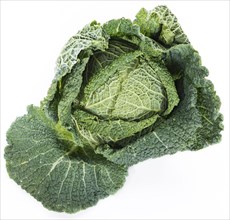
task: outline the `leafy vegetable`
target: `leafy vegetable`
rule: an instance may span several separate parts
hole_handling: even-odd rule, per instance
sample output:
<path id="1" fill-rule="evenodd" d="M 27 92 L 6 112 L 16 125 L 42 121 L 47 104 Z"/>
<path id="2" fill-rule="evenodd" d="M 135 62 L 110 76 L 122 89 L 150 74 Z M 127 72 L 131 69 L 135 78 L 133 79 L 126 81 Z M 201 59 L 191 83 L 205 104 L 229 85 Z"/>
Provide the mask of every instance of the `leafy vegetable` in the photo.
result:
<path id="1" fill-rule="evenodd" d="M 42 101 L 40 107 L 28 106 L 28 114 L 17 119 L 11 126 L 7 133 L 8 145 L 5 149 L 6 164 L 9 175 L 13 179 L 46 207 L 56 211 L 72 213 L 96 204 L 98 200 L 116 192 L 124 183 L 128 167 L 149 158 L 153 158 L 186 150 L 197 150 L 219 141 L 221 137 L 220 133 L 223 128 L 222 122 L 223 118 L 219 112 L 220 101 L 214 90 L 212 82 L 205 78 L 208 74 L 208 70 L 202 65 L 198 52 L 194 50 L 175 17 L 166 6 L 159 6 L 151 11 L 141 9 L 133 22 L 125 18 L 109 21 L 102 25 L 94 21 L 86 26 L 69 40 L 62 51 L 57 61 L 56 75 L 48 91 L 47 97 Z"/>

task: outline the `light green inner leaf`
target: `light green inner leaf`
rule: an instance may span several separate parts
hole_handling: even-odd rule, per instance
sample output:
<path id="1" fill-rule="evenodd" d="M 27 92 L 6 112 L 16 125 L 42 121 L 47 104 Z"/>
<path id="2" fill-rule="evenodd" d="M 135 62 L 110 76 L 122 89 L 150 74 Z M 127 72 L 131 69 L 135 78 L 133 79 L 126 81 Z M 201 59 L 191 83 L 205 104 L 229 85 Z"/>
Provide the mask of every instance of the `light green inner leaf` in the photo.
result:
<path id="1" fill-rule="evenodd" d="M 163 71 L 161 67 L 155 64 L 153 69 L 148 65 L 148 61 L 144 57 L 143 52 L 138 50 L 134 51 L 130 49 L 122 50 L 125 45 L 121 45 L 121 49 L 116 41 L 116 49 L 114 53 L 115 47 L 113 43 L 110 44 L 109 49 L 102 53 L 94 54 L 93 57 L 101 68 L 94 69 L 92 75 L 84 89 L 84 93 L 81 102 L 81 106 L 88 111 L 98 116 L 108 119 L 114 119 L 135 120 L 139 119 L 162 112 L 166 109 L 167 103 L 167 98 L 165 89 L 158 75 Z M 107 64 L 103 69 L 103 64 L 105 61 Z"/>

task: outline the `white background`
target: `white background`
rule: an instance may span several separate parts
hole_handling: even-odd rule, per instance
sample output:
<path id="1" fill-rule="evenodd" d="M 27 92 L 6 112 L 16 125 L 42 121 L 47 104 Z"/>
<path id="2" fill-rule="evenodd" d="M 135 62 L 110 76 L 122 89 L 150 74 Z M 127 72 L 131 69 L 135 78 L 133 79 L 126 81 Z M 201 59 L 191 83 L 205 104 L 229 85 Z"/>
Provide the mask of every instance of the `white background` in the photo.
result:
<path id="1" fill-rule="evenodd" d="M 87 1 L 83 2 L 64 1 L 54 2 L 32 2 L 27 1 L 23 2 L 2 2 L 1 15 L 1 110 L 1 219 L 8 219 L 154 219 L 229 219 L 229 89 L 229 2 L 214 1 L 210 2 L 183 2 L 179 1 L 161 2 L 140 1 L 92 2 Z M 178 18 L 181 25 L 193 45 L 199 52 L 205 65 L 210 71 L 209 78 L 214 82 L 216 90 L 222 101 L 221 111 L 224 115 L 225 125 L 222 142 L 197 152 L 185 152 L 152 160 L 151 159 L 129 168 L 129 174 L 123 188 L 114 195 L 102 200 L 95 206 L 75 214 L 56 213 L 46 209 L 12 180 L 7 176 L 3 151 L 6 145 L 5 134 L 10 125 L 17 117 L 26 113 L 26 106 L 31 103 L 38 105 L 45 95 L 54 75 L 54 68 L 56 59 L 61 49 L 68 39 L 86 24 L 95 19 L 102 23 L 110 19 L 124 17 L 132 19 L 142 6 L 149 10 L 160 4 L 166 4 Z"/>

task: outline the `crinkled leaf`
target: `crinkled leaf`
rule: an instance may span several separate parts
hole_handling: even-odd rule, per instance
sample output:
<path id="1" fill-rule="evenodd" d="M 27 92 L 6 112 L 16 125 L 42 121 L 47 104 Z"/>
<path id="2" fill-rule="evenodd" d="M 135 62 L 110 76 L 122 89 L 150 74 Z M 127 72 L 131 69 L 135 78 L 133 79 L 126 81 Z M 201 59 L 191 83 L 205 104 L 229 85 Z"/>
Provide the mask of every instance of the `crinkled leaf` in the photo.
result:
<path id="1" fill-rule="evenodd" d="M 185 81 L 183 86 L 186 86 L 185 97 L 180 103 L 176 110 L 170 116 L 170 117 L 162 122 L 150 132 L 142 136 L 130 143 L 122 149 L 113 149 L 107 146 L 107 148 L 102 148 L 100 145 L 97 149 L 97 152 L 102 154 L 110 160 L 116 163 L 121 164 L 125 164 L 129 166 L 150 158 L 154 158 L 162 156 L 166 154 L 172 154 L 178 151 L 188 150 L 186 148 L 194 143 L 194 138 L 196 138 L 196 132 L 199 127 L 201 127 L 201 119 L 198 110 L 194 107 L 196 103 L 196 89 L 191 85 Z"/>
<path id="2" fill-rule="evenodd" d="M 163 45 L 167 46 L 171 46 L 177 44 L 188 44 L 189 42 L 187 37 L 184 33 L 174 14 L 166 7 L 168 6 L 158 6 L 153 9 L 154 10 L 148 11 L 143 8 L 140 10 L 136 16 L 136 20 L 133 22 L 140 26 L 141 32 L 145 35 L 154 39 L 161 42 Z"/>
<path id="3" fill-rule="evenodd" d="M 72 213 L 96 204 L 98 200 L 107 196 L 115 192 L 123 185 L 127 171 L 125 167 L 116 165 L 108 161 L 100 155 L 96 155 L 92 150 L 84 151 L 80 148 L 73 151 L 69 147 L 70 143 L 74 144 L 72 138 L 60 134 L 60 130 L 57 132 L 53 122 L 48 119 L 40 109 L 30 107 L 28 114 L 16 120 L 7 133 L 8 145 L 5 150 L 5 158 L 7 162 L 7 170 L 11 178 L 13 179 L 24 189 L 32 195 L 46 207 L 56 211 Z"/>
<path id="4" fill-rule="evenodd" d="M 170 115 L 171 116 L 158 125 L 149 133 L 139 138 L 134 140 L 122 149 L 113 149 L 108 146 L 106 148 L 98 147 L 97 152 L 102 154 L 115 163 L 130 165 L 134 164 L 149 158 L 153 158 L 168 154 L 172 154 L 178 151 L 182 151 L 190 149 L 200 149 L 210 144 L 217 143 L 220 139 L 220 132 L 223 128 L 222 123 L 222 116 L 219 112 L 219 108 L 220 104 L 219 99 L 215 94 L 212 83 L 204 78 L 208 74 L 206 69 L 201 64 L 200 58 L 196 51 L 189 45 L 179 45 L 171 48 L 167 53 L 166 63 L 170 68 L 175 65 L 179 65 L 175 69 L 179 69 L 183 70 L 183 78 L 177 81 L 177 87 L 181 100 L 179 104 Z"/>
<path id="5" fill-rule="evenodd" d="M 86 66 L 93 51 L 100 50 L 105 50 L 108 46 L 108 36 L 104 34 L 104 33 L 100 25 L 95 22 L 90 23 L 92 24 L 86 26 L 69 40 L 63 49 L 57 61 L 56 71 L 56 75 L 48 92 L 48 95 L 42 103 L 43 108 L 47 111 L 47 113 L 57 120 L 60 120 L 62 123 L 70 120 L 71 105 L 74 99 L 78 96 L 82 82 L 82 74 Z"/>
<path id="6" fill-rule="evenodd" d="M 125 138 L 131 137 L 137 134 L 142 130 L 151 126 L 155 123 L 159 116 L 157 115 L 151 117 L 140 121 L 124 121 L 119 119 L 110 121 L 109 122 L 83 111 L 76 111 L 73 115 L 76 127 L 79 133 L 83 140 L 84 144 L 92 146 L 94 148 L 99 145 L 102 145 L 106 143 L 114 142 L 114 143 Z"/>

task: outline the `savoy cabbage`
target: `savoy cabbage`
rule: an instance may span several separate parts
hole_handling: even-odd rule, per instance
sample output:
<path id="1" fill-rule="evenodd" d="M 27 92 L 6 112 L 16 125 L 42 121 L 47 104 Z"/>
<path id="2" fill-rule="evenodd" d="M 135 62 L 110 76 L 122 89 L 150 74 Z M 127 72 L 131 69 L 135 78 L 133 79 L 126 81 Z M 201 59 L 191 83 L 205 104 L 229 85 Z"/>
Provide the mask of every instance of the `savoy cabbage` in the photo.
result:
<path id="1" fill-rule="evenodd" d="M 197 150 L 219 141 L 221 137 L 220 133 L 223 128 L 222 121 L 222 116 L 219 112 L 220 102 L 211 81 L 205 78 L 208 74 L 208 70 L 202 65 L 199 54 L 191 45 L 176 18 L 166 6 L 159 6 L 150 11 L 140 9 L 134 21 L 123 18 L 109 21 L 102 25 L 94 21 L 68 40 L 57 61 L 56 74 L 46 96 L 39 107 L 28 106 L 28 114 L 16 119 L 7 132 L 8 145 L 5 149 L 6 166 L 10 177 L 40 202 L 47 208 L 55 211 L 73 213 L 96 204 L 98 200 L 116 192 L 124 183 L 128 167 L 141 161 L 186 150 Z"/>

